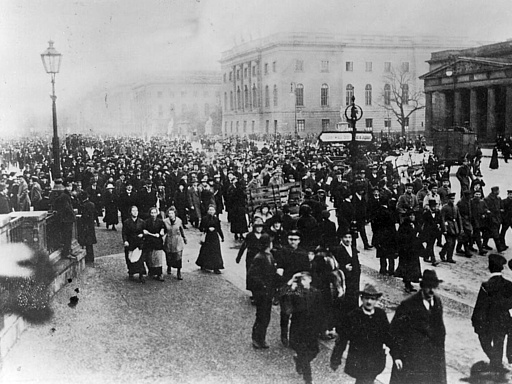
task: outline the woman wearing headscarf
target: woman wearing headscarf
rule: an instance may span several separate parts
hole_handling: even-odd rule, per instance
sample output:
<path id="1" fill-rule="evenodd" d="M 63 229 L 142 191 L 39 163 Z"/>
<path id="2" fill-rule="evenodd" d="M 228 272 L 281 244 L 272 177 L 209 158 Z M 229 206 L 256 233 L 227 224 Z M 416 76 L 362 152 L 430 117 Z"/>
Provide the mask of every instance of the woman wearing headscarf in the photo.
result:
<path id="1" fill-rule="evenodd" d="M 167 270 L 167 274 L 171 274 L 172 267 L 177 269 L 177 280 L 183 280 L 181 273 L 182 263 L 182 255 L 184 246 L 187 242 L 183 228 L 181 219 L 176 214 L 176 208 L 172 205 L 167 211 L 167 217 L 164 221 L 166 236 L 164 244 L 164 249 L 166 256 Z"/>
<path id="2" fill-rule="evenodd" d="M 224 236 L 221 228 L 219 219 L 215 216 L 216 208 L 214 205 L 210 205 L 207 210 L 207 214 L 201 219 L 200 230 L 204 235 L 196 264 L 204 271 L 207 270 L 212 270 L 217 274 L 221 273 L 220 269 L 224 269 L 219 238 L 223 243 L 224 239 Z"/>
<path id="3" fill-rule="evenodd" d="M 164 281 L 162 269 L 163 243 L 164 228 L 165 228 L 163 221 L 159 216 L 159 212 L 156 207 L 152 207 L 149 212 L 150 216 L 145 222 L 143 231 L 144 239 L 142 248 L 143 254 L 142 256 L 148 265 L 149 270 L 148 275 L 153 276 L 160 281 Z"/>

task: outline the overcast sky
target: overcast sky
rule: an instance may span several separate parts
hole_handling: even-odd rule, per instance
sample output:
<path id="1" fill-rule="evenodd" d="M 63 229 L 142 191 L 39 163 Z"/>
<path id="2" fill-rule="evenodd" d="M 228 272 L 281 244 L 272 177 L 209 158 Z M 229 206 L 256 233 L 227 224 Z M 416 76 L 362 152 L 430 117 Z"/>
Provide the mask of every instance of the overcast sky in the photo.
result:
<path id="1" fill-rule="evenodd" d="M 56 80 L 57 105 L 59 112 L 69 110 L 78 98 L 92 89 L 101 89 L 142 76 L 171 71 L 203 69 L 218 70 L 220 53 L 243 39 L 255 38 L 281 31 L 314 31 L 321 32 L 437 35 L 463 36 L 475 41 L 501 41 L 512 37 L 512 0 L 427 0 L 347 1 L 339 0 L 49 0 L 3 0 L 0 15 L 0 135 L 6 135 L 22 125 L 28 116 L 45 116 L 51 123 L 50 76 L 45 73 L 39 55 L 47 48 L 49 39 L 55 40 L 55 47 L 63 56 L 61 71 Z"/>

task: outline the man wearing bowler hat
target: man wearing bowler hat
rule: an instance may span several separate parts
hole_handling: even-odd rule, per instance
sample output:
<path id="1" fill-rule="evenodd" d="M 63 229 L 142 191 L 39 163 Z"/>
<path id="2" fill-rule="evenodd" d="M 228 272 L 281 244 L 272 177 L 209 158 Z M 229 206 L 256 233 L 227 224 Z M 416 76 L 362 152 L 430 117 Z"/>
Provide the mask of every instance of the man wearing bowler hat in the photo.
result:
<path id="1" fill-rule="evenodd" d="M 490 361 L 490 369 L 498 373 L 505 373 L 509 371 L 503 365 L 503 353 L 505 337 L 509 331 L 512 324 L 512 319 L 509 312 L 512 307 L 512 282 L 506 279 L 502 275 L 502 271 L 507 260 L 501 255 L 497 254 L 490 254 L 488 267 L 491 274 L 490 279 L 482 284 L 477 298 L 472 317 L 472 324 L 478 336 L 482 349 L 488 357 Z M 512 343 L 509 338 L 508 344 Z"/>
<path id="2" fill-rule="evenodd" d="M 446 384 L 445 338 L 446 334 L 443 318 L 443 311 L 441 299 L 433 292 L 443 280 L 439 280 L 435 271 L 426 269 L 420 283 L 421 290 L 401 303 L 398 307 L 391 323 L 391 329 L 392 343 L 390 352 L 394 361 L 391 377 L 390 384 Z"/>
<path id="3" fill-rule="evenodd" d="M 369 384 L 374 383 L 376 377 L 385 369 L 386 357 L 384 345 L 391 346 L 390 326 L 386 314 L 383 309 L 376 307 L 377 302 L 382 295 L 372 284 L 366 284 L 363 290 L 359 292 L 363 304 L 349 314 L 342 328 L 338 330 L 339 335 L 332 353 L 330 363 L 332 369 L 336 370 L 341 364 L 341 359 L 348 342 L 350 343 L 345 366 L 345 373 L 356 379 L 356 384 Z"/>

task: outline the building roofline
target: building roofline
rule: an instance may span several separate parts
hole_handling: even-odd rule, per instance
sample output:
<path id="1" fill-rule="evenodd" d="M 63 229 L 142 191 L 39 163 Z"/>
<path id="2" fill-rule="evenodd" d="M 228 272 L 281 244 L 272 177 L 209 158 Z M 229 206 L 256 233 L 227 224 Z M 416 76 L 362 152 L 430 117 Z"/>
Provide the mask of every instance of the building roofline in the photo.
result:
<path id="1" fill-rule="evenodd" d="M 441 46 L 452 47 L 466 47 L 472 43 L 463 37 L 453 37 L 426 35 L 422 36 L 394 35 L 376 35 L 346 34 L 346 35 L 326 33 L 294 32 L 280 32 L 261 38 L 236 45 L 232 48 L 221 53 L 220 63 L 224 63 L 238 56 L 272 48 L 276 46 L 328 46 L 340 48 L 354 46 L 391 46 L 389 47 L 409 46 L 429 48 L 437 48 Z"/>

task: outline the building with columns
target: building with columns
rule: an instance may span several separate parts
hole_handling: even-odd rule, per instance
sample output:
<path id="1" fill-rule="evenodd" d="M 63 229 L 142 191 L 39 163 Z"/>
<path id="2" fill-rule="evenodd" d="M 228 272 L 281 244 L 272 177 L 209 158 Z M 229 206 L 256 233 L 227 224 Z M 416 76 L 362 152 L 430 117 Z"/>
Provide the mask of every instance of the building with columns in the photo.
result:
<path id="1" fill-rule="evenodd" d="M 277 33 L 264 38 L 243 43 L 223 52 L 220 60 L 222 73 L 221 101 L 223 110 L 222 129 L 223 135 L 277 134 L 317 134 L 323 130 L 332 130 L 345 119 L 341 116 L 353 96 L 364 111 L 364 117 L 357 125 L 362 129 L 371 129 L 375 132 L 399 132 L 401 128 L 393 115 L 384 108 L 386 88 L 390 74 L 395 71 L 403 71 L 409 74 L 409 92 L 422 90 L 423 84 L 417 77 L 428 70 L 427 60 L 433 50 L 469 47 L 467 40 L 461 38 L 413 36 L 355 35 L 340 36 L 331 34 L 293 33 Z M 411 114 L 409 121 L 410 134 L 424 131 L 424 109 Z M 412 106 L 404 105 L 406 110 Z"/>
<path id="2" fill-rule="evenodd" d="M 426 135 L 435 135 L 435 130 L 441 130 L 455 126 L 463 126 L 476 133 L 479 141 L 485 143 L 495 142 L 497 135 L 512 136 L 512 40 L 468 49 L 433 52 L 429 61 L 430 71 L 423 75 L 426 105 L 425 114 Z"/>

